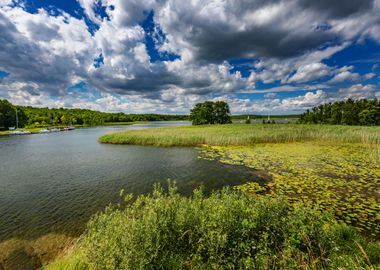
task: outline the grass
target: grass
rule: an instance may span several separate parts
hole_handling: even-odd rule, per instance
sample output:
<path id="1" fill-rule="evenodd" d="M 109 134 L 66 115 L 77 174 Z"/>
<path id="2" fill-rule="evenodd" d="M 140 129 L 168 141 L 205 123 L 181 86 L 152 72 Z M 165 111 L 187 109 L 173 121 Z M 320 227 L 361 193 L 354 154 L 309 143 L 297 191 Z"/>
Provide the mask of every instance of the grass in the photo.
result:
<path id="1" fill-rule="evenodd" d="M 253 124 L 249 125 L 243 124 L 231 124 L 227 125 L 197 126 L 173 127 L 167 127 L 151 129 L 123 131 L 104 135 L 98 139 L 101 143 L 124 144 L 150 145 L 157 146 L 195 146 L 204 144 L 211 145 L 218 145 L 227 146 L 231 145 L 240 146 L 251 145 L 259 143 L 281 143 L 305 141 L 324 141 L 354 143 L 375 144 L 380 144 L 380 127 L 348 126 L 314 125 L 284 124 Z"/>
<path id="2" fill-rule="evenodd" d="M 80 248 L 78 246 L 78 248 L 63 256 L 56 258 L 56 260 L 44 268 L 42 269 L 51 270 L 81 270 L 88 269 L 88 264 L 86 263 L 86 259 Z"/>
<path id="3" fill-rule="evenodd" d="M 353 228 L 335 221 L 331 215 L 322 212 L 317 208 L 291 204 L 284 198 L 258 197 L 227 189 L 213 193 L 206 198 L 199 189 L 190 197 L 185 197 L 178 194 L 172 185 L 167 194 L 158 186 L 151 195 L 140 196 L 132 203 L 120 208 L 111 207 L 93 217 L 78 247 L 69 255 L 44 268 L 48 270 L 117 269 L 289 269 L 374 269 L 380 266 L 380 243 L 367 241 Z M 132 198 L 127 195 L 127 202 Z"/>

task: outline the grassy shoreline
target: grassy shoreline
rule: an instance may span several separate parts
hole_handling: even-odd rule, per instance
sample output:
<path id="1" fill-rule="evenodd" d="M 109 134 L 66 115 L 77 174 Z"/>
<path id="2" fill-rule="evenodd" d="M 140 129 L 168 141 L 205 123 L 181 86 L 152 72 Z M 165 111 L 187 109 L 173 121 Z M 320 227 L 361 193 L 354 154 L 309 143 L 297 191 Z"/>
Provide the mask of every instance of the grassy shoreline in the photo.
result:
<path id="1" fill-rule="evenodd" d="M 131 122 L 107 122 L 99 126 L 114 126 L 129 125 L 142 124 L 147 123 L 144 121 L 135 121 Z M 31 127 L 19 128 L 18 131 L 28 131 L 32 133 L 37 133 L 48 128 L 51 128 L 48 126 L 44 126 L 46 127 Z M 7 130 L 5 131 L 0 131 L 0 136 L 6 136 L 10 134 L 10 132 L 16 131 L 14 130 Z M 80 128 L 95 127 L 99 127 L 97 126 L 92 126 L 78 125 L 74 125 L 75 128 Z M 64 128 L 67 126 L 63 126 L 59 125 L 60 126 L 54 126 L 57 128 Z"/>
<path id="2" fill-rule="evenodd" d="M 380 127 L 350 126 L 305 125 L 295 124 L 273 124 L 269 125 L 257 124 L 231 124 L 227 125 L 199 126 L 167 127 L 151 129 L 124 131 L 107 134 L 99 138 L 99 142 L 103 143 L 118 144 L 153 145 L 154 146 L 196 146 L 200 145 L 229 146 L 245 146 L 260 143 L 281 143 L 305 141 L 325 141 L 351 143 L 376 144 L 380 144 Z"/>

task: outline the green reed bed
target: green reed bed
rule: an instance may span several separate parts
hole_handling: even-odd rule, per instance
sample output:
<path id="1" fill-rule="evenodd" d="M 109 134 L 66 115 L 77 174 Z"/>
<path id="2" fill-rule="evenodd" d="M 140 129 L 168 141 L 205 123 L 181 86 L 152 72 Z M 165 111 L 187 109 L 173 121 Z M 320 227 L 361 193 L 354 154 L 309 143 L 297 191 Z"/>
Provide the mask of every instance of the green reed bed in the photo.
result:
<path id="1" fill-rule="evenodd" d="M 132 130 L 113 133 L 102 136 L 99 140 L 101 143 L 124 144 L 150 145 L 157 146 L 195 146 L 203 144 L 212 145 L 221 145 L 225 146 L 232 145 L 240 146 L 251 145 L 258 143 L 282 143 L 314 140 L 353 143 L 376 144 L 380 144 L 380 127 L 344 126 L 316 125 L 280 124 L 253 124 L 249 125 L 241 124 L 232 124 L 228 125 L 197 126 L 175 127 L 169 127 L 141 130 Z"/>

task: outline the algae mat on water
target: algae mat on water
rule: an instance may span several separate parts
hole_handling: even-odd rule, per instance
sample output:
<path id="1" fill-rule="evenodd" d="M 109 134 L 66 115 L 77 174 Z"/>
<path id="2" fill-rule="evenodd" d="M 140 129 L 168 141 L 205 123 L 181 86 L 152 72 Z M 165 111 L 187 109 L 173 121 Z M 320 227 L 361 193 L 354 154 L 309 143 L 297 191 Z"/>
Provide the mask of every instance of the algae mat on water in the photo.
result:
<path id="1" fill-rule="evenodd" d="M 377 238 L 380 236 L 380 166 L 379 155 L 380 146 L 376 145 L 350 144 L 332 144 L 316 142 L 305 142 L 301 143 L 269 144 L 260 144 L 253 146 L 235 147 L 205 146 L 200 149 L 202 159 L 217 159 L 223 163 L 242 165 L 265 172 L 269 176 L 268 183 L 263 187 L 254 182 L 249 182 L 237 188 L 249 192 L 275 195 L 284 194 L 292 201 L 315 205 L 317 204 L 323 209 L 331 212 L 341 220 L 353 225 Z"/>

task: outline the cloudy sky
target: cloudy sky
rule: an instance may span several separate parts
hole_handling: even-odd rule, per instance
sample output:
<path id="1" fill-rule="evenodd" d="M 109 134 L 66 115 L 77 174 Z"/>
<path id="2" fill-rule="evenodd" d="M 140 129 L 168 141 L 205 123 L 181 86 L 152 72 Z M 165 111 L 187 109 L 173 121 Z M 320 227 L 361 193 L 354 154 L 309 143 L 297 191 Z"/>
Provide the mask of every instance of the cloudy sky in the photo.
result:
<path id="1" fill-rule="evenodd" d="M 161 113 L 188 113 L 193 104 L 206 100 L 227 100 L 233 113 L 298 113 L 321 103 L 349 98 L 380 98 L 380 0 L 149 0 L 0 0 L 0 98 L 5 98 L 18 105 L 89 108 L 104 111 L 122 111 L 128 113 L 152 112 Z"/>

